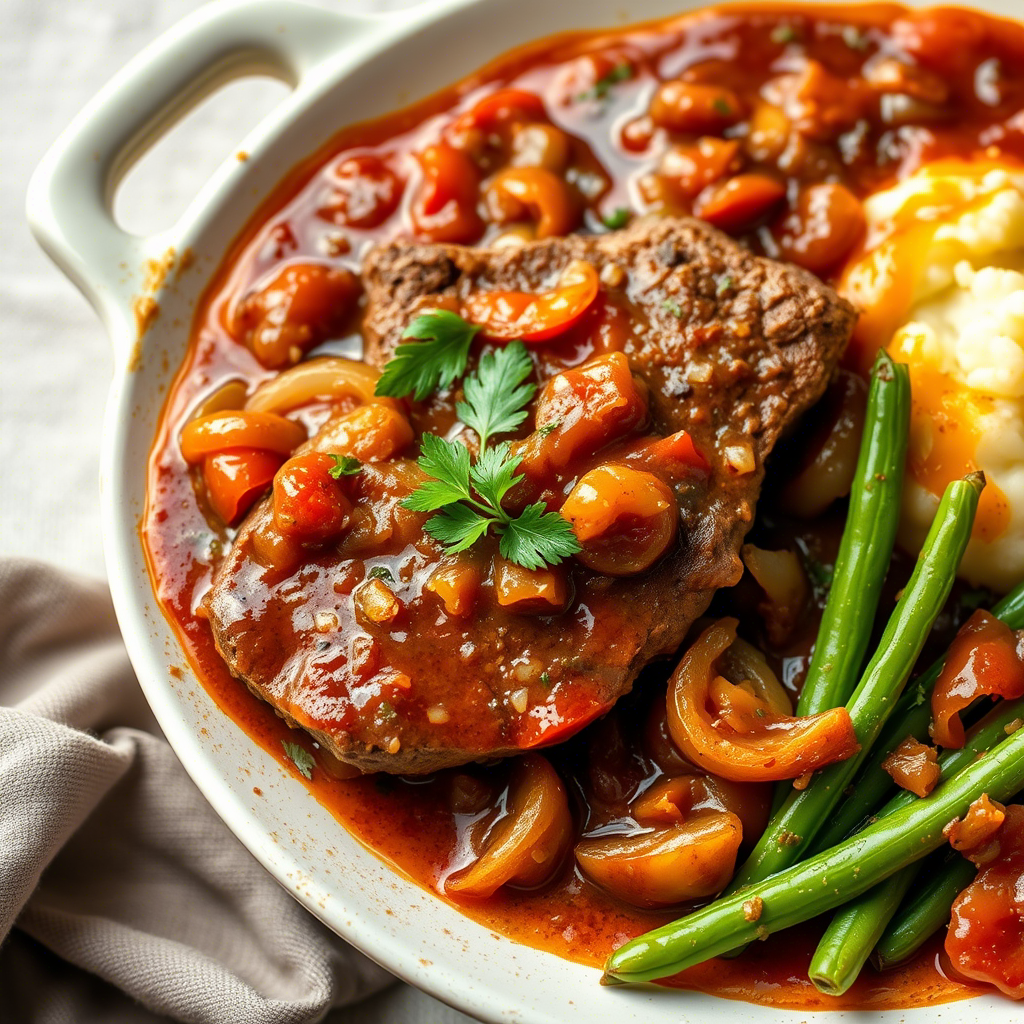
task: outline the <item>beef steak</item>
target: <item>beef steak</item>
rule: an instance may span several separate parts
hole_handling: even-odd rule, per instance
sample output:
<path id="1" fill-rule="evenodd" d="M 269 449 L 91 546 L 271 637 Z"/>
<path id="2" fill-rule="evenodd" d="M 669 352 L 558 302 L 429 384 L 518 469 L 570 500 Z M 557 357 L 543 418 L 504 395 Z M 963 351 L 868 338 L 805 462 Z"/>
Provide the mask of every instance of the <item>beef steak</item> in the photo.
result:
<path id="1" fill-rule="evenodd" d="M 373 506 L 379 541 L 369 555 L 344 544 L 311 554 L 296 571 L 285 576 L 265 569 L 254 551 L 253 536 L 272 517 L 269 497 L 245 521 L 204 602 L 219 650 L 233 673 L 291 723 L 306 728 L 334 755 L 363 770 L 416 774 L 559 742 L 610 708 L 650 660 L 674 652 L 717 589 L 736 584 L 743 570 L 737 553 L 753 518 L 767 457 L 782 432 L 822 395 L 853 326 L 854 309 L 816 278 L 800 269 L 761 258 L 699 221 L 684 218 L 642 222 L 614 234 L 542 240 L 515 248 L 475 249 L 451 245 L 392 243 L 372 251 L 366 262 L 365 359 L 379 367 L 387 361 L 416 310 L 454 305 L 471 290 L 539 291 L 551 287 L 570 260 L 589 260 L 601 273 L 605 314 L 618 312 L 617 335 L 632 369 L 649 387 L 652 428 L 659 435 L 687 429 L 711 466 L 709 476 L 676 487 L 681 516 L 678 546 L 651 569 L 637 577 L 613 579 L 577 569 L 575 595 L 564 615 L 544 618 L 514 614 L 481 600 L 470 617 L 451 617 L 423 584 L 443 552 L 416 520 L 398 504 L 419 479 L 410 459 L 367 465 L 357 479 L 360 497 Z M 353 593 L 375 571 L 389 577 L 403 608 L 393 622 L 369 626 L 353 611 Z M 601 331 L 596 319 L 573 328 L 573 338 L 532 348 L 540 379 L 587 355 L 587 330 Z M 412 422 L 421 431 L 435 415 L 430 401 L 415 408 Z"/>

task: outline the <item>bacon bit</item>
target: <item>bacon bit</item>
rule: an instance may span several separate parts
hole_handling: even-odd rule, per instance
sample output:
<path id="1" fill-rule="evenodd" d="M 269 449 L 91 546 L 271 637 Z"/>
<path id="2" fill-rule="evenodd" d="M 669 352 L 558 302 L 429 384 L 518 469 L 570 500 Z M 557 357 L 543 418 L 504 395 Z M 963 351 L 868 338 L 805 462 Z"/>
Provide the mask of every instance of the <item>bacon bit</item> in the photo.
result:
<path id="1" fill-rule="evenodd" d="M 747 922 L 755 922 L 759 920 L 763 911 L 763 898 L 756 896 L 751 899 L 744 902 L 742 907 L 744 918 Z"/>
<path id="2" fill-rule="evenodd" d="M 999 855 L 998 844 L 991 841 L 1003 824 L 1006 816 L 1006 809 L 1004 805 L 990 800 L 987 794 L 984 794 L 972 803 L 964 817 L 955 819 L 944 827 L 943 834 L 949 841 L 951 846 L 979 866 L 989 862 Z"/>
<path id="3" fill-rule="evenodd" d="M 937 763 L 937 750 L 920 742 L 910 735 L 884 760 L 881 767 L 891 776 L 896 784 L 922 798 L 927 796 L 933 791 L 941 776 L 941 770 Z"/>

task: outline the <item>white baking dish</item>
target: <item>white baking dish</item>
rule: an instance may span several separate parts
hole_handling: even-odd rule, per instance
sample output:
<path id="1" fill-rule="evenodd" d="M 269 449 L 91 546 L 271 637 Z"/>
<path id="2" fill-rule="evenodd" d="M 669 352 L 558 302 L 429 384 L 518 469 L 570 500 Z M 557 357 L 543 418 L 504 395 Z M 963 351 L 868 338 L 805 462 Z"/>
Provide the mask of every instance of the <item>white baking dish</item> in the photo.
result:
<path id="1" fill-rule="evenodd" d="M 107 412 L 101 479 L 107 564 L 121 628 L 142 687 L 168 739 L 197 785 L 236 835 L 279 881 L 319 919 L 401 977 L 484 1021 L 556 1024 L 572 1020 L 611 1024 L 806 1021 L 807 1011 L 783 1011 L 666 989 L 600 988 L 598 972 L 498 937 L 402 877 L 350 837 L 307 791 L 220 712 L 190 671 L 151 590 L 138 532 L 145 496 L 147 457 L 169 383 L 183 356 L 196 300 L 230 243 L 265 195 L 301 157 L 314 151 L 346 122 L 378 116 L 452 82 L 510 47 L 553 32 L 648 19 L 698 5 L 679 0 L 635 0 L 626 12 L 616 0 L 443 0 L 400 13 L 370 18 L 328 12 L 288 0 L 229 0 L 204 7 L 140 54 L 92 101 L 46 156 L 31 183 L 27 210 L 37 239 L 98 310 L 111 335 L 117 364 Z M 178 224 L 163 234 L 139 239 L 120 230 L 111 216 L 113 194 L 130 163 L 199 98 L 227 80 L 256 70 L 274 73 L 294 86 L 291 95 L 244 141 L 248 160 L 231 159 L 213 176 Z M 987 996 L 934 1009 L 836 1014 L 859 1021 L 926 1022 L 940 1015 L 945 1024 L 1017 1021 L 1020 1008 L 1005 1000 Z M 147 294 L 145 264 L 172 249 L 193 254 L 189 268 L 170 273 L 152 294 L 160 313 L 140 340 L 136 324 L 137 299 Z M 1021 13 L 1019 0 L 987 0 L 980 7 L 1003 16 Z M 252 795 L 257 779 L 264 797 Z"/>

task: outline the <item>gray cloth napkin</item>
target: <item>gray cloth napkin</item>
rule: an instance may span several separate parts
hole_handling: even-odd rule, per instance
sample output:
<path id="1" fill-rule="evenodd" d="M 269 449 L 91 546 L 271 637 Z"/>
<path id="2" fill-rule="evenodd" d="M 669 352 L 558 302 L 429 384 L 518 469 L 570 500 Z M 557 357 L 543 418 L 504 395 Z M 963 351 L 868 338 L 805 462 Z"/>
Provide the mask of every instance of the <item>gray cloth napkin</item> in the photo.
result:
<path id="1" fill-rule="evenodd" d="M 0 560 L 0 1023 L 5 1024 L 111 1024 L 172 1020 L 208 1024 L 287 1024 L 320 1021 L 332 1008 L 350 1004 L 385 986 L 392 977 L 330 932 L 295 902 L 235 839 L 194 787 L 156 727 L 127 660 L 106 589 L 27 560 Z"/>

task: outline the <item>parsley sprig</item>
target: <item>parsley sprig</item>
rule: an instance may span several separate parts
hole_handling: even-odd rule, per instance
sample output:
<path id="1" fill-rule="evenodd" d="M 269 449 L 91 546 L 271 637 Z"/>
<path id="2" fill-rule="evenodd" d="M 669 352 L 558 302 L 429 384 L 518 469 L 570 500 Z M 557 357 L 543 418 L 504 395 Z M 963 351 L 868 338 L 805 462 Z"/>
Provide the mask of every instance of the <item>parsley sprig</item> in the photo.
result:
<path id="1" fill-rule="evenodd" d="M 491 530 L 498 536 L 501 556 L 528 569 L 540 569 L 546 564 L 555 564 L 581 549 L 569 523 L 538 501 L 514 515 L 503 507 L 504 498 L 523 480 L 517 472 L 523 457 L 513 453 L 508 441 L 489 447 L 493 435 L 510 432 L 526 420 L 526 406 L 536 393 L 536 385 L 526 382 L 533 366 L 523 343 L 517 341 L 482 357 L 476 371 L 464 380 L 464 400 L 455 406 L 462 421 L 476 432 L 480 440 L 480 453 L 474 464 L 467 447 L 430 433 L 424 434 L 418 464 L 428 478 L 402 504 L 412 511 L 436 513 L 425 524 L 426 531 L 453 553 L 468 550 Z"/>
<path id="2" fill-rule="evenodd" d="M 446 388 L 465 373 L 471 343 L 482 327 L 469 323 L 456 313 L 444 310 L 437 310 L 414 318 L 402 335 L 402 339 L 416 339 L 397 346 L 391 359 L 384 368 L 375 388 L 375 395 L 398 398 L 410 395 L 417 401 L 421 401 L 440 388 Z"/>

